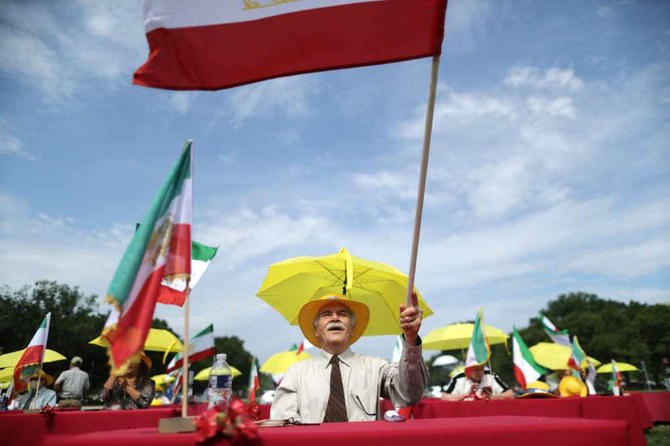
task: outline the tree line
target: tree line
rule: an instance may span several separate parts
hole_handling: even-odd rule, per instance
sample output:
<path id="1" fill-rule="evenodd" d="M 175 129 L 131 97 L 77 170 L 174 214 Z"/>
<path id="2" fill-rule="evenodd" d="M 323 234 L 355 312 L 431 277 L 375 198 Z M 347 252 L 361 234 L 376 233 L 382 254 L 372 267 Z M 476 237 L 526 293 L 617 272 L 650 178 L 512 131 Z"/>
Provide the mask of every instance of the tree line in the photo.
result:
<path id="1" fill-rule="evenodd" d="M 571 336 L 577 335 L 581 346 L 586 354 L 605 363 L 615 360 L 632 364 L 640 369 L 644 362 L 650 379 L 660 386 L 670 365 L 670 304 L 646 304 L 633 301 L 626 303 L 601 298 L 595 294 L 580 292 L 574 292 L 560 295 L 554 300 L 548 302 L 544 308 L 538 310 L 538 316 L 531 318 L 525 328 L 517 324 L 517 329 L 526 344 L 530 347 L 540 342 L 552 342 L 543 331 L 539 313 L 545 314 L 559 329 L 567 329 Z M 491 347 L 492 355 L 492 368 L 511 386 L 514 382 L 510 337 L 507 345 L 495 345 Z M 632 380 L 642 382 L 638 385 L 641 389 L 644 376 L 640 374 L 624 374 L 624 378 L 630 385 Z M 437 368 L 432 375 L 431 383 L 437 385 L 440 374 Z M 462 358 L 462 352 L 444 352 Z M 483 314 L 486 321 L 486 308 Z"/>
<path id="2" fill-rule="evenodd" d="M 568 329 L 571 335 L 577 335 L 586 354 L 607 363 L 612 359 L 640 366 L 644 361 L 651 380 L 662 383 L 670 356 L 670 304 L 646 304 L 633 301 L 626 303 L 601 298 L 594 294 L 576 292 L 561 295 L 556 299 L 548 302 L 545 308 L 538 309 L 538 317 L 530 319 L 526 327 L 516 327 L 529 347 L 539 342 L 551 342 L 542 330 L 539 313 L 543 313 L 559 327 Z M 99 336 L 107 316 L 99 312 L 96 295 L 85 295 L 78 287 L 45 280 L 12 291 L 8 286 L 0 286 L 0 347 L 2 354 L 25 348 L 46 313 L 52 312 L 48 347 L 64 355 L 69 360 L 45 364 L 45 371 L 56 376 L 68 367 L 70 358 L 77 355 L 84 358 L 84 368 L 90 375 L 93 388 L 98 390 L 109 374 L 108 358 L 105 349 L 87 343 Z M 216 352 L 226 352 L 229 362 L 244 374 L 233 381 L 233 390 L 242 393 L 246 389 L 253 355 L 245 349 L 243 340 L 235 336 L 215 338 Z M 509 384 L 514 383 L 510 340 L 508 346 L 500 345 L 492 346 L 492 367 Z M 163 373 L 163 353 L 147 352 L 154 364 L 153 373 Z M 431 384 L 439 384 L 448 379 L 435 367 L 431 372 Z M 152 327 L 169 329 L 177 335 L 164 320 L 154 319 Z M 211 364 L 211 360 L 204 360 L 192 365 L 195 373 Z M 261 374 L 262 388 L 272 388 L 272 378 Z M 446 352 L 461 358 L 466 352 Z"/>

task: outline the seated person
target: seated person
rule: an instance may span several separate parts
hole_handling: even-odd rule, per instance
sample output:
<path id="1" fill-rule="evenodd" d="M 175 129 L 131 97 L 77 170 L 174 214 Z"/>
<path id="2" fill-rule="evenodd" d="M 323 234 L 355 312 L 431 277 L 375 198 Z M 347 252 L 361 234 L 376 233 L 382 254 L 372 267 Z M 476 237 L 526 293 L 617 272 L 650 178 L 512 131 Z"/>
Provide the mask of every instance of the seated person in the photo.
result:
<path id="1" fill-rule="evenodd" d="M 103 409 L 112 409 L 110 410 L 148 408 L 154 399 L 155 389 L 154 381 L 150 379 L 151 360 L 143 352 L 140 357 L 129 364 L 125 374 L 121 375 L 110 374 L 100 393 L 100 398 L 103 402 Z"/>
<path id="2" fill-rule="evenodd" d="M 41 370 L 30 376 L 30 381 L 28 391 L 20 395 L 10 404 L 9 409 L 19 409 L 23 410 L 30 409 L 42 409 L 47 406 L 55 407 L 57 398 L 56 392 L 45 387 L 52 384 L 55 378 Z M 38 387 L 38 380 L 39 382 L 39 390 Z"/>
<path id="3" fill-rule="evenodd" d="M 514 393 L 498 375 L 491 372 L 482 365 L 471 367 L 470 378 L 467 377 L 465 372 L 461 372 L 453 377 L 442 396 L 443 400 L 455 401 L 485 399 L 497 399 L 514 398 Z"/>

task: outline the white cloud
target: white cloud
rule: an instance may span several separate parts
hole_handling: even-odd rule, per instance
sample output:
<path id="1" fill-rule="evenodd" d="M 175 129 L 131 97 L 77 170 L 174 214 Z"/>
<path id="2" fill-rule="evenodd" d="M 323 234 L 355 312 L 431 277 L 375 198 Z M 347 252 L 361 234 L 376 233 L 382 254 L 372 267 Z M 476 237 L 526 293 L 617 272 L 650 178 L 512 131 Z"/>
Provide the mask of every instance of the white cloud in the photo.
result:
<path id="1" fill-rule="evenodd" d="M 543 71 L 537 67 L 525 66 L 523 67 L 516 67 L 511 69 L 504 81 L 505 84 L 515 87 L 523 87 L 527 86 L 542 89 L 566 89 L 570 91 L 576 91 L 584 88 L 584 82 L 576 76 L 573 69 L 563 69 L 555 67 L 549 68 Z"/>
<path id="2" fill-rule="evenodd" d="M 564 117 L 570 119 L 576 119 L 576 111 L 573 104 L 572 98 L 564 96 L 552 99 L 536 96 L 529 96 L 527 99 L 527 104 L 530 112 L 550 117 Z"/>
<path id="3" fill-rule="evenodd" d="M 36 158 L 32 154 L 25 150 L 23 142 L 13 134 L 13 130 L 8 121 L 4 117 L 0 116 L 0 155 L 12 155 L 22 157 L 32 161 Z"/>
<path id="4" fill-rule="evenodd" d="M 102 79 L 110 81 L 107 86 L 112 88 L 120 82 L 127 82 L 132 72 L 146 54 L 141 19 L 141 10 L 138 2 L 115 2 L 107 3 L 79 1 L 57 11 L 59 15 L 69 16 L 68 27 L 61 26 L 61 18 L 56 16 L 56 10 L 46 8 L 35 2 L 9 2 L 0 9 L 0 40 L 0 70 L 31 87 L 36 87 L 48 103 L 64 107 L 72 106 L 70 99 L 78 92 L 88 87 L 91 81 Z"/>
<path id="5" fill-rule="evenodd" d="M 232 121 L 239 126 L 246 120 L 255 116 L 263 116 L 276 115 L 277 119 L 296 118 L 307 118 L 311 113 L 309 105 L 309 97 L 317 92 L 312 77 L 297 77 L 293 76 L 244 86 L 234 90 L 228 102 Z"/>
<path id="6" fill-rule="evenodd" d="M 190 110 L 194 97 L 192 93 L 182 92 L 177 92 L 169 95 L 167 99 L 167 104 L 169 109 L 173 110 L 183 115 L 187 113 Z"/>

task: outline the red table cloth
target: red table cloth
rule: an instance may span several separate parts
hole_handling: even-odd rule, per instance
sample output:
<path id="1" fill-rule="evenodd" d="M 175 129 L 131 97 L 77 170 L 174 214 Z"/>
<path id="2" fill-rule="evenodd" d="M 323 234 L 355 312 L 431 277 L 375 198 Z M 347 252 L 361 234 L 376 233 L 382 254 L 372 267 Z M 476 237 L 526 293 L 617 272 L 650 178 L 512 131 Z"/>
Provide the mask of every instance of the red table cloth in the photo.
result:
<path id="1" fill-rule="evenodd" d="M 670 392 L 632 392 L 633 396 L 638 395 L 643 401 L 652 421 L 655 423 L 670 423 Z"/>
<path id="2" fill-rule="evenodd" d="M 526 441 L 538 442 L 545 446 L 570 446 L 605 444 L 613 446 L 628 446 L 627 421 L 591 420 L 573 418 L 496 416 L 484 418 L 421 419 L 409 420 L 403 423 L 390 423 L 382 421 L 351 423 L 330 423 L 314 425 L 263 428 L 259 430 L 260 439 L 245 444 L 271 446 L 386 446 L 414 444 L 424 446 L 440 446 L 446 444 L 489 444 L 497 446 L 517 446 Z M 92 433 L 77 435 L 46 435 L 41 441 L 44 446 L 75 446 L 82 445 L 111 446 L 196 445 L 195 433 L 177 434 L 158 434 L 157 427 Z M 219 440 L 213 444 L 231 444 L 226 440 Z"/>

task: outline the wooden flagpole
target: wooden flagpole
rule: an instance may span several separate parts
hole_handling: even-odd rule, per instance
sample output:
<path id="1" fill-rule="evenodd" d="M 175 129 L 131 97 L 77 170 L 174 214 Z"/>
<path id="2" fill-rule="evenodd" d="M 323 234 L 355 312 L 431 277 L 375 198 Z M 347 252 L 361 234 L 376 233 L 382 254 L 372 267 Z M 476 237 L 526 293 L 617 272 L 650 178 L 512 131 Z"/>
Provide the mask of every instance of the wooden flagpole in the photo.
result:
<path id="1" fill-rule="evenodd" d="M 186 418 L 187 414 L 188 384 L 189 374 L 188 376 L 189 366 L 189 324 L 190 302 L 190 291 L 188 282 L 187 281 L 186 294 L 184 306 L 184 338 L 183 347 L 182 390 L 182 407 L 181 414 L 182 418 Z"/>
<path id="2" fill-rule="evenodd" d="M 423 147 L 422 158 L 417 197 L 414 228 L 412 243 L 406 302 L 407 307 L 412 306 L 414 285 L 419 242 L 426 180 L 431 141 L 433 120 L 438 76 L 440 59 L 439 55 L 433 56 L 430 88 L 427 107 L 425 125 Z"/>

